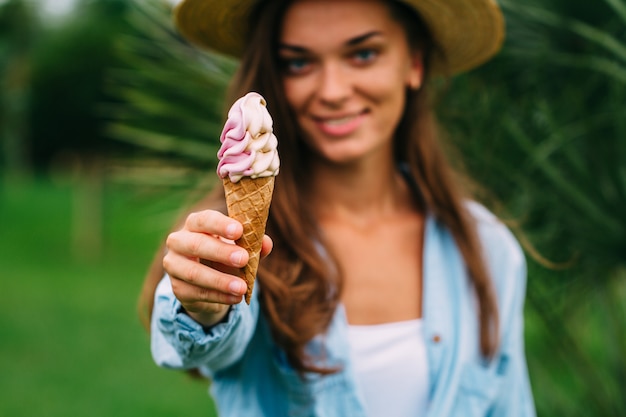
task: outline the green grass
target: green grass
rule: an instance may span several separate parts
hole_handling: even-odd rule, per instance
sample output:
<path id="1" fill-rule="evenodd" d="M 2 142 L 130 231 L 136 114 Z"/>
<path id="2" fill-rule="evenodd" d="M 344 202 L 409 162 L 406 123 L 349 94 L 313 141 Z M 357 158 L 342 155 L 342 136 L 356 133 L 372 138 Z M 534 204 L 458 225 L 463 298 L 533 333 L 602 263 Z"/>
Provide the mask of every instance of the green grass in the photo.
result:
<path id="1" fill-rule="evenodd" d="M 2 297 L 0 304 L 0 389 L 2 396 L 0 415 L 16 417 L 25 416 L 215 416 L 206 382 L 191 380 L 186 374 L 156 367 L 150 357 L 148 337 L 137 318 L 136 301 L 143 275 L 158 244 L 173 219 L 180 195 L 164 200 L 162 194 L 106 186 L 104 190 L 102 244 L 98 258 L 80 258 L 72 242 L 72 211 L 77 189 L 69 184 L 39 181 L 5 185 L 0 191 L 0 285 Z"/>

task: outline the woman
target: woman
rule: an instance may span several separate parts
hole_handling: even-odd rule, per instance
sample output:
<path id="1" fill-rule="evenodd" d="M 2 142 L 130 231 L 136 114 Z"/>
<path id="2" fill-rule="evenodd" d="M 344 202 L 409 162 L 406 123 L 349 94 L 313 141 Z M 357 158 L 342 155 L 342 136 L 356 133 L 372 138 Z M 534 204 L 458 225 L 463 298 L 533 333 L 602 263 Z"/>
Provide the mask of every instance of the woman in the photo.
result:
<path id="1" fill-rule="evenodd" d="M 344 0 L 246 1 L 184 0 L 177 9 L 177 26 L 191 41 L 242 58 L 233 84 L 230 102 L 252 90 L 266 97 L 280 146 L 281 172 L 277 179 L 264 248 L 258 279 L 250 306 L 240 303 L 246 287 L 235 271 L 247 262 L 247 252 L 231 243 L 242 234 L 242 225 L 224 215 L 223 190 L 218 189 L 168 237 L 166 257 L 155 261 L 144 287 L 143 304 L 151 321 L 152 353 L 159 366 L 198 370 L 212 380 L 212 392 L 221 416 L 524 416 L 535 415 L 524 355 L 522 313 L 525 288 L 525 264 L 521 250 L 508 230 L 464 191 L 463 181 L 444 156 L 427 96 L 429 76 L 451 75 L 477 66 L 495 54 L 501 45 L 503 21 L 499 9 L 489 0 L 403 0 Z"/>

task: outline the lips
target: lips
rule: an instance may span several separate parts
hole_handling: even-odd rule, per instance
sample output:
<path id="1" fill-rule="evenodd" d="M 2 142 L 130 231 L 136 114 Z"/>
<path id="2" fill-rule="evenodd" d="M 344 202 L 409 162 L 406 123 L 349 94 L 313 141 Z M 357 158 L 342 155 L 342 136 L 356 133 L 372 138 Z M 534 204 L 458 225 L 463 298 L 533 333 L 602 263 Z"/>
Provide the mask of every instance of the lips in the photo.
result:
<path id="1" fill-rule="evenodd" d="M 366 112 L 364 110 L 363 112 L 330 116 L 326 117 L 314 117 L 313 119 L 318 128 L 324 133 L 330 136 L 345 136 L 350 134 L 357 130 L 361 126 L 364 121 Z"/>

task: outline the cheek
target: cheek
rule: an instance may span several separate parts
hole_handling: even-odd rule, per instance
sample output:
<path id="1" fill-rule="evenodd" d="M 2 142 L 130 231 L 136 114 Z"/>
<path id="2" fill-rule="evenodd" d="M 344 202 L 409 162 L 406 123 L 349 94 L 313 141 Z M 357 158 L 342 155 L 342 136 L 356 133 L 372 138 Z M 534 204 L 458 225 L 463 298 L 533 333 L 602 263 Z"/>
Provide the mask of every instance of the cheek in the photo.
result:
<path id="1" fill-rule="evenodd" d="M 295 107 L 296 107 L 294 103 L 297 102 L 297 94 L 298 90 L 294 83 L 288 79 L 283 80 L 283 89 L 285 94 L 285 98 L 290 107 L 294 108 Z"/>
<path id="2" fill-rule="evenodd" d="M 309 95 L 309 87 L 306 79 L 299 77 L 301 78 L 286 78 L 283 82 L 285 98 L 292 110 L 297 114 L 301 113 L 308 100 Z"/>
<path id="3" fill-rule="evenodd" d="M 408 86 L 409 68 L 398 60 L 392 59 L 382 66 L 377 67 L 363 74 L 363 78 L 360 79 L 360 84 L 363 89 L 369 92 L 372 97 L 377 97 L 382 101 L 396 98 L 404 95 Z"/>
<path id="4" fill-rule="evenodd" d="M 287 78 L 283 80 L 283 87 L 286 101 L 295 118 L 294 122 L 297 124 L 297 128 L 303 139 L 307 142 L 307 125 L 310 123 L 306 116 L 307 114 L 307 105 L 310 96 L 307 92 L 307 84 L 302 78 Z"/>
<path id="5" fill-rule="evenodd" d="M 401 74 L 392 74 L 386 73 L 385 77 L 382 75 L 370 78 L 369 91 L 369 97 L 379 105 L 379 117 L 376 118 L 377 131 L 386 137 L 392 135 L 403 114 L 406 100 L 406 91 L 407 87 Z M 371 80 L 377 80 L 373 83 Z"/>
<path id="6" fill-rule="evenodd" d="M 398 113 L 402 111 L 405 101 L 407 86 L 405 82 L 404 73 L 389 72 L 378 74 L 373 74 L 368 78 L 368 82 L 363 84 L 366 90 L 373 101 L 377 102 L 384 108 L 387 115 Z"/>

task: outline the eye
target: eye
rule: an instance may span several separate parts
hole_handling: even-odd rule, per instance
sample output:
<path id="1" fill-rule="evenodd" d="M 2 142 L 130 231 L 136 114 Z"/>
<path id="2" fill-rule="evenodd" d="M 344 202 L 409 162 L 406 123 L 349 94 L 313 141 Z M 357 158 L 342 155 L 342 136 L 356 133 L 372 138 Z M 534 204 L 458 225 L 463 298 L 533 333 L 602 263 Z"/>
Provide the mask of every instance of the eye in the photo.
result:
<path id="1" fill-rule="evenodd" d="M 371 48 L 364 48 L 357 51 L 353 53 L 352 58 L 354 62 L 361 65 L 370 63 L 375 60 L 378 55 L 377 51 Z"/>
<path id="2" fill-rule="evenodd" d="M 289 75 L 301 75 L 306 73 L 310 69 L 312 64 L 310 60 L 305 58 L 299 57 L 292 58 L 282 58 L 282 66 L 284 71 Z"/>

